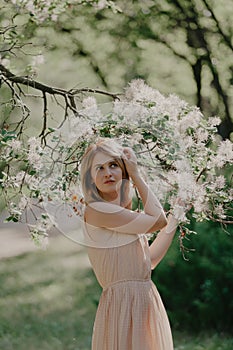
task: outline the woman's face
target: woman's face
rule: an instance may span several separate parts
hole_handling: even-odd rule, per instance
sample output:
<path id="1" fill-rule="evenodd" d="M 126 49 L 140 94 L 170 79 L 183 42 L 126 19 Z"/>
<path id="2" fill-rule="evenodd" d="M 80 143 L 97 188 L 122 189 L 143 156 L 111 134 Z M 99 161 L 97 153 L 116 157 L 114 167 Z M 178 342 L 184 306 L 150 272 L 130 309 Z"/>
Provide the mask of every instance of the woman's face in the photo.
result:
<path id="1" fill-rule="evenodd" d="M 122 170 L 117 161 L 112 157 L 102 152 L 98 152 L 94 157 L 91 169 L 91 173 L 92 179 L 96 186 L 102 198 L 106 200 L 111 201 L 119 199 L 120 190 L 122 182 Z"/>

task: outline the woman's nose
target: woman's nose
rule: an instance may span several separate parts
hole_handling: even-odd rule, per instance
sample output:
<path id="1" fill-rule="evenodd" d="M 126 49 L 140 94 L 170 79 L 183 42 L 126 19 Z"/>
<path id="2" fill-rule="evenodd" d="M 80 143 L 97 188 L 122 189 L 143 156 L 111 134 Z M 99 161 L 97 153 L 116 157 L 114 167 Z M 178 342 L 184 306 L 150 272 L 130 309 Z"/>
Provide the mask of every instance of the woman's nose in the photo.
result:
<path id="1" fill-rule="evenodd" d="M 108 177 L 112 175 L 111 170 L 110 168 L 106 167 L 104 175 L 106 176 L 104 177 Z"/>

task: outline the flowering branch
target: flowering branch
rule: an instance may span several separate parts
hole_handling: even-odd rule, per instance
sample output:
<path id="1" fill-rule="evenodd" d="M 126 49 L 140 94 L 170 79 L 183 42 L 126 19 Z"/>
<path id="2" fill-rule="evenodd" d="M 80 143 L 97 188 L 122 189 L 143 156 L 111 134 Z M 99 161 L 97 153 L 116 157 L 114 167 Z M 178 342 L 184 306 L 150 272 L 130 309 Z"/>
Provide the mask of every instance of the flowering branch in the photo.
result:
<path id="1" fill-rule="evenodd" d="M 88 93 L 98 94 L 103 95 L 110 97 L 114 100 L 119 100 L 121 94 L 113 93 L 99 89 L 92 89 L 88 88 L 74 89 L 67 90 L 55 87 L 52 87 L 39 82 L 29 77 L 21 76 L 17 76 L 14 74 L 2 64 L 0 62 L 0 67 L 1 77 L 2 81 L 11 89 L 12 93 L 13 100 L 15 100 L 15 105 L 19 104 L 23 112 L 23 116 L 21 120 L 17 123 L 16 130 L 20 127 L 18 135 L 22 134 L 25 121 L 29 117 L 30 113 L 28 108 L 22 100 L 20 95 L 26 96 L 25 92 L 21 89 L 21 85 L 29 87 L 42 92 L 42 99 L 44 104 L 42 117 L 43 121 L 42 129 L 39 135 L 42 143 L 46 144 L 46 138 L 52 131 L 47 129 L 48 124 L 48 109 L 47 94 L 52 95 L 59 106 L 60 105 L 64 110 L 64 115 L 62 124 L 66 120 L 68 116 L 70 110 L 77 117 L 79 113 L 75 99 L 76 96 L 81 95 Z M 56 99 L 56 96 L 62 96 L 65 102 L 63 107 Z M 18 89 L 19 92 L 16 91 L 15 84 Z"/>
<path id="2" fill-rule="evenodd" d="M 181 226 L 180 244 L 181 252 L 185 252 L 183 240 L 190 232 L 186 226 L 191 217 L 197 221 L 210 220 L 226 224 L 233 224 L 230 208 L 233 200 L 232 179 L 226 170 L 233 161 L 233 145 L 231 141 L 218 139 L 216 126 L 221 122 L 218 118 L 206 119 L 197 107 L 190 106 L 184 101 L 173 95 L 166 97 L 145 84 L 142 80 L 131 81 L 124 94 L 108 94 L 113 100 L 107 114 L 103 114 L 94 97 L 84 97 L 79 108 L 75 104 L 74 97 L 81 92 L 101 93 L 101 90 L 90 89 L 69 91 L 58 89 L 66 100 L 64 120 L 53 128 L 48 128 L 48 116 L 47 91 L 43 91 L 43 125 L 40 136 L 28 138 L 22 137 L 13 130 L 3 128 L 0 138 L 0 147 L 3 151 L 0 156 L 0 164 L 5 164 L 0 181 L 10 215 L 8 220 L 19 221 L 26 207 L 36 206 L 35 222 L 30 225 L 34 237 L 46 237 L 48 229 L 52 226 L 51 218 L 43 208 L 45 202 L 57 202 L 61 205 L 75 207 L 75 215 L 82 212 L 82 198 L 80 186 L 80 164 L 82 156 L 89 144 L 100 137 L 108 137 L 117 138 L 122 144 L 133 148 L 138 157 L 138 161 L 149 184 L 160 200 L 177 219 Z M 177 204 L 175 198 L 180 198 L 185 207 Z M 187 208 L 193 207 L 187 216 Z M 17 93 L 12 85 L 12 94 Z M 75 206 L 71 201 L 75 197 Z"/>

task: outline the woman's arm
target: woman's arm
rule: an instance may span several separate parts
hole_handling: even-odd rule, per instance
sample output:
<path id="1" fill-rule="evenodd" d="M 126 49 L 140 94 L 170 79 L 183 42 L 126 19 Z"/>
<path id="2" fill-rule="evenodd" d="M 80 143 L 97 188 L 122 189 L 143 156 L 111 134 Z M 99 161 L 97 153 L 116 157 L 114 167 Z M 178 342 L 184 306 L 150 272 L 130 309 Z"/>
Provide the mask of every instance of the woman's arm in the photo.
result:
<path id="1" fill-rule="evenodd" d="M 117 205 L 105 202 L 95 202 L 90 204 L 86 207 L 85 214 L 85 219 L 87 223 L 93 226 L 99 227 L 103 227 L 111 230 L 115 230 L 120 233 L 135 234 L 145 233 L 149 233 L 153 232 L 162 228 L 166 225 L 166 218 L 165 221 L 157 211 L 156 216 L 135 212 Z"/>
<path id="2" fill-rule="evenodd" d="M 156 238 L 150 246 L 149 248 L 150 252 L 151 262 L 151 268 L 154 269 L 159 263 L 165 255 L 172 242 L 174 235 L 175 235 L 178 224 L 177 218 L 176 220 L 173 215 L 170 214 L 168 217 L 168 222 L 167 226 L 162 229 L 159 233 Z"/>
<path id="3" fill-rule="evenodd" d="M 159 201 L 148 185 L 145 182 L 140 175 L 137 165 L 137 159 L 135 154 L 131 148 L 124 148 L 124 158 L 125 165 L 129 175 L 137 189 L 139 193 L 142 200 L 144 209 L 144 213 L 152 216 L 157 217 L 157 223 L 161 222 L 160 223 L 162 229 L 167 223 L 166 217 L 163 209 Z M 154 231 L 158 229 L 159 228 L 155 228 Z"/>
<path id="4" fill-rule="evenodd" d="M 139 193 L 143 203 L 144 213 L 152 216 L 157 217 L 158 221 L 161 221 L 161 224 L 162 222 L 164 227 L 167 223 L 166 217 L 163 209 L 159 201 L 155 195 L 151 190 L 149 187 L 141 177 L 139 173 L 135 173 L 132 175 L 132 179 Z"/>

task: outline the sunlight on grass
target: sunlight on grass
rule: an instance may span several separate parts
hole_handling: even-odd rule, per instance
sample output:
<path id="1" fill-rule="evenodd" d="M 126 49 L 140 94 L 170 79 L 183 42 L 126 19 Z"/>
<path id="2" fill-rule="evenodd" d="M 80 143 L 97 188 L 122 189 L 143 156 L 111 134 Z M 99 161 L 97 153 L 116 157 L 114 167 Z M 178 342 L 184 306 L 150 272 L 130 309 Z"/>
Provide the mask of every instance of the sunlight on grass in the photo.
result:
<path id="1" fill-rule="evenodd" d="M 22 255 L 17 257 L 1 260 L 0 269 L 0 311 L 1 315 L 0 324 L 0 349 L 9 350 L 39 350 L 90 350 L 92 329 L 97 305 L 101 291 L 90 267 L 85 250 L 60 235 L 57 239 L 51 239 L 51 245 L 47 251 L 39 251 Z M 233 341 L 217 335 L 197 337 L 191 337 L 186 334 L 174 333 L 175 350 L 228 350 L 233 349 Z"/>

